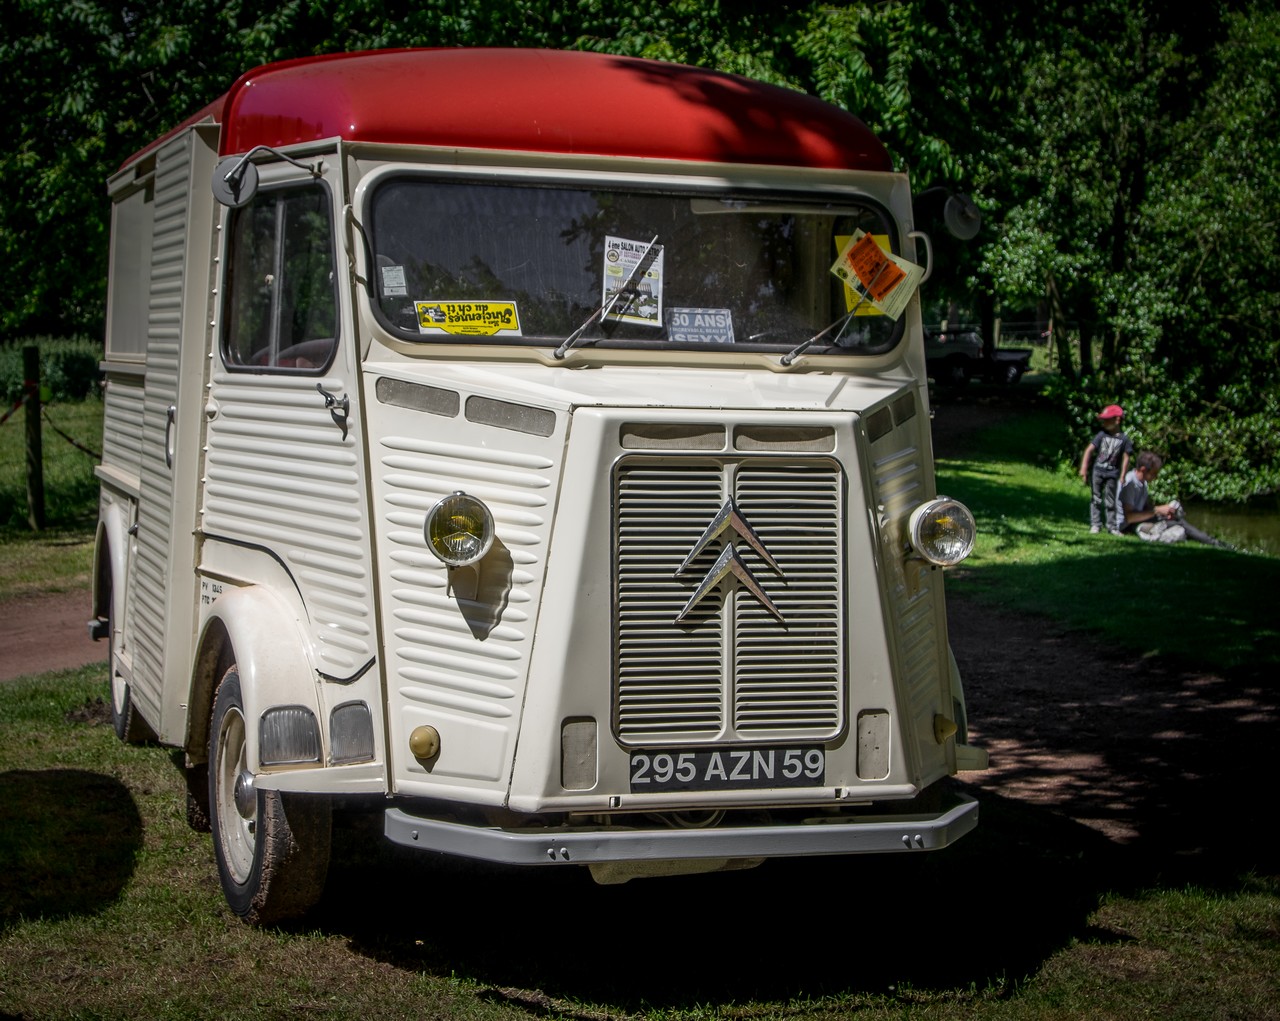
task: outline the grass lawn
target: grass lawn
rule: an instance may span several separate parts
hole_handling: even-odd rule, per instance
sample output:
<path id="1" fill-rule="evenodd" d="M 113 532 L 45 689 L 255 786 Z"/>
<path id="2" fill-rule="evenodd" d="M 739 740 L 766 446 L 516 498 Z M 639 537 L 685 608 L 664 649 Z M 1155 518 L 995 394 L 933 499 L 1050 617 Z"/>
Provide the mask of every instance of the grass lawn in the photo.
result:
<path id="1" fill-rule="evenodd" d="M 848 1018 L 991 1019 L 1159 1018 L 1163 1020 L 1274 1019 L 1280 999 L 1280 886 L 1274 877 L 1243 876 L 1232 888 L 1168 887 L 1122 875 L 1098 835 L 1006 799 L 987 798 L 978 831 L 935 855 L 768 862 L 758 870 L 598 887 L 583 875 L 548 869 L 517 873 L 444 863 L 388 845 L 356 818 L 343 822 L 326 900 L 301 926 L 254 930 L 232 916 L 218 887 L 209 836 L 187 830 L 182 776 L 169 750 L 121 745 L 105 719 L 106 679 L 97 667 L 0 684 L 0 1017 L 34 1019 L 402 1018 L 406 1019 L 651 1018 L 823 1021 Z"/>
<path id="2" fill-rule="evenodd" d="M 28 509 L 24 409 L 14 414 L 0 429 L 0 599 L 41 592 L 64 591 L 88 586 L 91 568 L 98 485 L 93 469 L 98 458 L 84 451 L 100 452 L 103 408 L 99 400 L 91 399 L 81 402 L 52 404 L 42 419 L 42 437 L 46 527 L 35 533 L 28 523 Z"/>
<path id="3" fill-rule="evenodd" d="M 1056 424 L 1047 413 L 1036 412 L 995 427 L 972 440 L 975 456 L 938 463 L 939 489 L 965 502 L 977 517 L 979 536 L 974 554 L 948 577 L 948 588 L 1004 608 L 1041 615 L 1072 627 L 1099 633 L 1118 647 L 1145 655 L 1170 656 L 1188 664 L 1215 670 L 1249 668 L 1264 676 L 1280 676 L 1280 613 L 1275 610 L 1274 593 L 1280 590 L 1280 559 L 1217 549 L 1190 542 L 1168 545 L 1087 532 L 1088 492 L 1072 469 L 1045 463 L 1045 451 L 1055 449 Z"/>

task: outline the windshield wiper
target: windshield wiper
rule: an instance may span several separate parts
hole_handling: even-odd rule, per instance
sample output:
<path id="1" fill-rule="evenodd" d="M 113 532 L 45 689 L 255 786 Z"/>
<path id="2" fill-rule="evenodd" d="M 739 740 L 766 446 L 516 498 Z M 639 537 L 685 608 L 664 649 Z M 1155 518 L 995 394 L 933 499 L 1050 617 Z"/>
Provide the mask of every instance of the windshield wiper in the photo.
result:
<path id="1" fill-rule="evenodd" d="M 849 311 L 818 332 L 802 342 L 781 358 L 780 364 L 788 368 L 796 358 L 837 326 L 841 328 L 831 343 L 837 344 L 845 329 L 860 308 L 868 299 L 868 293 L 890 263 L 886 260 L 865 287 L 855 288 L 858 299 Z"/>
<path id="2" fill-rule="evenodd" d="M 832 342 L 837 343 L 844 330 L 852 320 L 862 301 L 858 301 L 854 308 L 802 342 L 781 358 L 780 363 L 784 366 L 790 366 L 798 356 L 836 327 L 841 328 Z"/>
<path id="3" fill-rule="evenodd" d="M 626 295 L 628 305 L 639 292 L 635 284 L 643 277 L 662 249 L 657 244 L 659 235 L 655 235 L 646 247 L 622 286 L 610 296 L 608 300 L 591 313 L 583 323 L 573 331 L 554 352 L 554 358 L 563 359 L 567 351 L 576 345 L 580 337 L 593 322 L 604 319 L 610 314 L 620 298 Z"/>

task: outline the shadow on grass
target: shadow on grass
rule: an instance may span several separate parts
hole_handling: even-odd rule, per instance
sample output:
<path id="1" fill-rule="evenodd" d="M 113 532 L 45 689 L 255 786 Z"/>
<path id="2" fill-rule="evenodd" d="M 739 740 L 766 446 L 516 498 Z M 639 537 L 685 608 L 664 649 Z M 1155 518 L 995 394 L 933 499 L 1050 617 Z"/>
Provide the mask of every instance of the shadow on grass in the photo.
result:
<path id="1" fill-rule="evenodd" d="M 982 807 L 979 828 L 950 848 L 927 854 L 770 861 L 752 871 L 595 886 L 584 871 L 506 870 L 457 863 L 381 844 L 377 829 L 347 834 L 335 858 L 328 894 L 307 923 L 344 934 L 355 951 L 409 972 L 462 976 L 481 985 L 479 996 L 564 1017 L 585 1001 L 624 1014 L 918 989 L 949 995 L 992 988 L 1010 992 L 1076 939 L 1095 943 L 1124 938 L 1092 924 L 1091 914 L 1107 894 L 1136 895 L 1159 886 L 1236 892 L 1245 875 L 1280 876 L 1280 851 L 1259 823 L 1260 791 L 1270 787 L 1272 738 L 1280 721 L 1280 698 L 1274 685 L 1246 672 L 1218 676 L 1127 653 L 1047 621 L 993 610 L 960 598 L 949 607 L 952 638 L 967 687 L 976 740 L 992 753 L 992 770 L 965 778 Z M 394 913 L 369 911 L 369 904 L 395 904 Z"/>
<path id="2" fill-rule="evenodd" d="M 1104 550 L 1062 556 L 1050 562 L 987 564 L 959 571 L 948 592 L 975 597 L 999 609 L 1040 614 L 1069 627 L 1087 631 L 1138 656 L 1167 656 L 1201 668 L 1247 672 L 1260 677 L 1280 675 L 1280 616 L 1274 608 L 1274 593 L 1280 590 L 1280 559 L 1246 556 L 1202 547 L 1157 545 L 1130 538 L 1091 537 L 1105 544 Z"/>
<path id="3" fill-rule="evenodd" d="M 1264 835 L 1265 791 L 1272 787 L 1274 735 L 1280 723 L 1280 691 L 1274 670 L 1259 670 L 1247 665 L 1231 671 L 1204 671 L 1162 658 L 1135 655 L 1044 619 L 1001 614 L 972 600 L 949 600 L 951 642 L 963 675 L 976 738 L 992 755 L 992 768 L 974 779 L 975 793 L 983 803 L 990 792 L 1040 807 L 1108 833 L 1122 852 L 1111 887 L 1122 892 L 1158 883 L 1230 890 L 1245 873 L 1280 876 L 1280 847 Z"/>
<path id="4" fill-rule="evenodd" d="M 89 771 L 66 769 L 17 770 L 0 773 L 0 933 L 22 918 L 54 919 L 96 913 L 117 900 L 133 872 L 135 859 L 142 845 L 142 820 L 128 788 L 113 778 Z"/>
<path id="5" fill-rule="evenodd" d="M 1116 850 L 1101 835 L 1055 814 L 986 793 L 979 828 L 949 849 L 928 854 L 776 860 L 747 871 L 596 886 L 584 870 L 505 869 L 451 861 L 347 837 L 361 861 L 337 854 L 325 900 L 306 923 L 345 934 L 353 950 L 407 971 L 462 975 L 483 986 L 480 996 L 563 1015 L 567 1004 L 594 1002 L 625 1013 L 863 993 L 887 993 L 896 988 L 969 990 L 1033 975 L 1044 959 L 1085 929 L 1100 892 L 1109 888 Z M 369 904 L 395 904 L 395 911 L 370 913 Z"/>

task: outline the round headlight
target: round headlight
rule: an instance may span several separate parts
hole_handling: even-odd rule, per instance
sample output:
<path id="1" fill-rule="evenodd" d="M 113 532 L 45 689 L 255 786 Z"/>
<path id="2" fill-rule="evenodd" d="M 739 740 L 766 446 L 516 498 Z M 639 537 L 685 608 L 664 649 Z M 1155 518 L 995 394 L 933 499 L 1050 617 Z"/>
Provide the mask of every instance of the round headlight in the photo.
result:
<path id="1" fill-rule="evenodd" d="M 492 515 L 483 502 L 462 492 L 455 492 L 435 505 L 427 515 L 424 531 L 427 546 L 442 562 L 451 567 L 467 566 L 483 558 L 493 544 L 494 528 Z"/>
<path id="2" fill-rule="evenodd" d="M 912 513 L 909 522 L 910 541 L 914 551 L 932 563 L 942 567 L 952 566 L 964 560 L 972 550 L 976 535 L 976 525 L 971 512 L 960 502 L 944 497 L 938 497 L 919 506 Z"/>

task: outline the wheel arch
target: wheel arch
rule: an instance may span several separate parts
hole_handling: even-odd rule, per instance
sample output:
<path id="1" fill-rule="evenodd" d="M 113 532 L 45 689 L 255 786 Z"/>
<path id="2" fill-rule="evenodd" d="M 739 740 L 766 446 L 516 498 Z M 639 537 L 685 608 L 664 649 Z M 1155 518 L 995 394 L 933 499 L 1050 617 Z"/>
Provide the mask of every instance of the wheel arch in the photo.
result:
<path id="1" fill-rule="evenodd" d="M 298 705 L 308 708 L 322 725 L 317 675 L 310 658 L 308 640 L 296 613 L 283 599 L 263 586 L 252 585 L 225 590 L 213 604 L 198 640 L 190 689 L 186 750 L 189 762 L 200 765 L 207 761 L 211 714 L 218 684 L 233 663 L 239 674 L 251 767 L 258 770 L 258 727 L 263 711 L 275 705 Z"/>
<path id="2" fill-rule="evenodd" d="M 123 620 L 123 603 L 127 565 L 128 531 L 131 526 L 132 509 L 125 501 L 116 499 L 104 502 L 95 531 L 95 544 L 92 577 L 92 611 L 95 616 L 105 619 L 108 615 L 108 597 L 115 603 L 115 618 L 117 622 Z"/>

